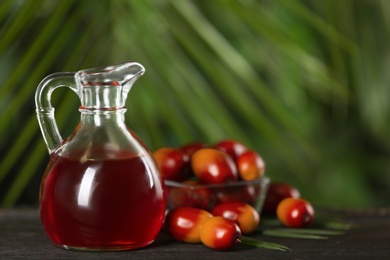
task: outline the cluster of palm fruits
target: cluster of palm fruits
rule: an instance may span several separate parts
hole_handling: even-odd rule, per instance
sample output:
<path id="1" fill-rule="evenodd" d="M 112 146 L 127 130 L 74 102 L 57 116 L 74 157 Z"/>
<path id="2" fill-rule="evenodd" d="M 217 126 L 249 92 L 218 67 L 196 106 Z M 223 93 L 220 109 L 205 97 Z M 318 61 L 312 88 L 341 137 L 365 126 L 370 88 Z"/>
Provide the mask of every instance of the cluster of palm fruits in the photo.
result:
<path id="1" fill-rule="evenodd" d="M 163 147 L 154 151 L 153 155 L 159 167 L 161 176 L 166 180 L 178 181 L 182 182 L 190 179 L 195 176 L 199 182 L 206 184 L 217 184 L 241 180 L 252 180 L 257 179 L 263 176 L 265 171 L 265 164 L 263 159 L 257 152 L 250 150 L 240 142 L 232 140 L 223 140 L 209 147 L 203 143 L 191 143 L 178 148 L 168 147 Z"/>
<path id="2" fill-rule="evenodd" d="M 251 234 L 257 229 L 260 221 L 260 216 L 256 210 L 248 204 L 240 202 L 226 202 L 218 205 L 210 212 L 201 209 L 190 207 L 178 207 L 170 210 L 166 217 L 164 225 L 166 229 L 171 235 L 175 239 L 182 242 L 191 243 L 202 243 L 208 247 L 217 250 L 227 250 L 231 249 L 241 242 L 242 235 Z"/>
<path id="3" fill-rule="evenodd" d="M 260 216 L 257 210 L 248 204 L 241 202 L 225 202 L 217 205 L 211 212 L 198 208 L 181 206 L 171 209 L 166 216 L 164 223 L 165 228 L 173 238 L 180 242 L 193 243 L 202 243 L 208 247 L 215 250 L 228 250 L 232 249 L 239 244 L 244 244 L 252 246 L 257 246 L 264 242 L 254 239 L 250 239 L 251 243 L 245 243 L 249 239 L 243 235 L 249 235 L 253 233 L 257 230 L 260 223 Z M 282 200 L 278 208 L 278 217 L 282 224 L 288 227 L 301 227 L 307 225 L 313 218 L 314 211 L 309 203 L 303 199 L 295 198 L 287 198 Z M 274 244 L 274 249 L 285 250 L 283 246 Z"/>
<path id="4" fill-rule="evenodd" d="M 168 201 L 171 205 L 165 221 L 165 226 L 171 235 L 177 240 L 192 243 L 202 243 L 211 248 L 219 250 L 225 250 L 233 248 L 239 242 L 242 235 L 250 234 L 256 230 L 260 221 L 260 214 L 252 207 L 258 198 L 261 191 L 259 185 L 253 185 L 253 181 L 260 180 L 265 174 L 265 162 L 259 153 L 249 149 L 238 141 L 225 139 L 211 146 L 207 146 L 203 143 L 191 143 L 178 148 L 164 147 L 157 149 L 153 154 L 159 168 L 161 176 L 164 180 L 191 186 L 190 191 L 182 187 L 167 187 Z M 314 210 L 310 203 L 301 197 L 299 191 L 294 187 L 286 183 L 271 182 L 268 188 L 264 202 L 262 214 L 277 216 L 281 224 L 287 227 L 304 227 L 310 224 L 314 217 Z M 232 184 L 241 182 L 245 185 L 222 185 L 227 183 Z M 210 185 L 215 186 L 210 189 Z"/>
<path id="5" fill-rule="evenodd" d="M 211 210 L 216 204 L 229 201 L 241 201 L 253 205 L 257 200 L 261 191 L 261 177 L 264 176 L 265 168 L 265 163 L 261 156 L 257 152 L 250 150 L 241 143 L 233 140 L 223 140 L 209 147 L 202 143 L 191 143 L 178 148 L 164 147 L 156 150 L 153 154 L 156 161 L 159 167 L 162 178 L 167 181 L 174 181 L 175 184 L 167 183 L 166 187 L 169 207 L 186 206 L 191 206 L 207 210 Z M 182 185 L 175 185 L 178 183 Z"/>

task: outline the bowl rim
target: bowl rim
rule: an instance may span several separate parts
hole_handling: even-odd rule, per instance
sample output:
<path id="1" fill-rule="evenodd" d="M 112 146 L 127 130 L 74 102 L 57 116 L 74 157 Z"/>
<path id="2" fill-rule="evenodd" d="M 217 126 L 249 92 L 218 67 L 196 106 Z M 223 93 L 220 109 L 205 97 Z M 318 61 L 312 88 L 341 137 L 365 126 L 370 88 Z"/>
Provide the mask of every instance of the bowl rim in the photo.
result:
<path id="1" fill-rule="evenodd" d="M 207 188 L 222 188 L 239 186 L 248 185 L 258 184 L 262 186 L 267 186 L 270 182 L 270 178 L 266 176 L 261 176 L 263 177 L 254 180 L 248 181 L 242 180 L 223 183 L 215 184 L 196 184 L 198 185 L 188 184 L 184 183 L 170 180 L 164 180 L 164 182 L 165 186 L 177 188 L 184 188 L 192 190 L 196 189 Z"/>

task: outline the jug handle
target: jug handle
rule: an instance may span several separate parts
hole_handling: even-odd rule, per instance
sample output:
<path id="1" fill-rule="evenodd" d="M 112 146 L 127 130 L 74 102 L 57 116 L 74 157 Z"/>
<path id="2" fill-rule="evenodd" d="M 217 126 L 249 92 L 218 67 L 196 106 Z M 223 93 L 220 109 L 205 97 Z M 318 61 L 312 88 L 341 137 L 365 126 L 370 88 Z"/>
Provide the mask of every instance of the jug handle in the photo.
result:
<path id="1" fill-rule="evenodd" d="M 43 137 L 50 154 L 51 154 L 62 144 L 63 140 L 57 126 L 54 113 L 54 109 L 51 105 L 51 97 L 52 93 L 56 88 L 61 87 L 67 87 L 71 89 L 77 93 L 78 89 L 75 79 L 75 72 L 62 72 L 52 74 L 43 79 L 38 86 L 35 95 L 35 99 L 36 111 L 39 124 Z"/>

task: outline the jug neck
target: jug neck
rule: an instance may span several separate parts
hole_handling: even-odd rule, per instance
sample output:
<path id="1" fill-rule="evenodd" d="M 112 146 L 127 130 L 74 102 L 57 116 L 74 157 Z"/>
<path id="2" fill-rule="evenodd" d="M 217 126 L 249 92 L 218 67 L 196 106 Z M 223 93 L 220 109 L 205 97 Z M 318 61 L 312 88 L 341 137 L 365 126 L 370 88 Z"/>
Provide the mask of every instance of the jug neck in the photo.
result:
<path id="1" fill-rule="evenodd" d="M 125 122 L 125 112 L 128 111 L 124 108 L 112 109 L 87 109 L 82 107 L 78 110 L 81 112 L 81 122 L 79 123 L 84 124 L 93 125 L 97 127 L 100 127 L 109 125 L 113 126 L 126 127 Z"/>
<path id="2" fill-rule="evenodd" d="M 81 104 L 80 108 L 88 110 L 114 110 L 119 109 L 124 107 L 126 96 L 123 95 L 121 86 L 112 82 L 108 83 L 110 84 L 98 83 L 88 85 L 84 85 L 84 86 L 80 88 L 80 92 Z"/>

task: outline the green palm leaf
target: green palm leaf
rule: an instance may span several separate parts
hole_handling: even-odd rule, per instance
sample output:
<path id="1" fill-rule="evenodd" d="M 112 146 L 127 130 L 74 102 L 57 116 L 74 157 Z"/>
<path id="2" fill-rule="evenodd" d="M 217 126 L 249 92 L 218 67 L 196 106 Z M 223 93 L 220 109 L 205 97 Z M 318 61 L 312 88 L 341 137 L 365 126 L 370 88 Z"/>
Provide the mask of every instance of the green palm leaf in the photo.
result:
<path id="1" fill-rule="evenodd" d="M 39 182 L 49 158 L 39 131 L 34 110 L 34 92 L 40 80 L 49 74 L 60 71 L 74 71 L 129 60 L 136 60 L 146 67 L 147 72 L 135 85 L 128 98 L 126 118 L 128 124 L 152 150 L 162 146 L 178 146 L 191 141 L 201 141 L 211 144 L 223 138 L 234 138 L 260 152 L 267 162 L 267 174 L 274 180 L 284 180 L 298 186 L 304 195 L 320 205 L 327 205 L 336 198 L 339 205 L 355 206 L 388 203 L 384 195 L 390 186 L 390 181 L 383 172 L 390 167 L 388 160 L 390 119 L 387 98 L 390 94 L 387 61 L 389 33 L 389 10 L 387 1 L 301 1 L 291 0 L 269 1 L 221 1 L 162 0 L 134 1 L 127 0 L 109 1 L 51 1 L 47 0 L 21 1 L 4 0 L 0 4 L 0 185 L 0 205 L 8 207 L 21 204 L 37 204 Z M 56 90 L 53 96 L 57 122 L 64 137 L 71 133 L 79 120 L 77 109 L 79 102 L 75 94 L 65 90 Z M 367 185 L 368 182 L 381 184 L 376 186 Z"/>

